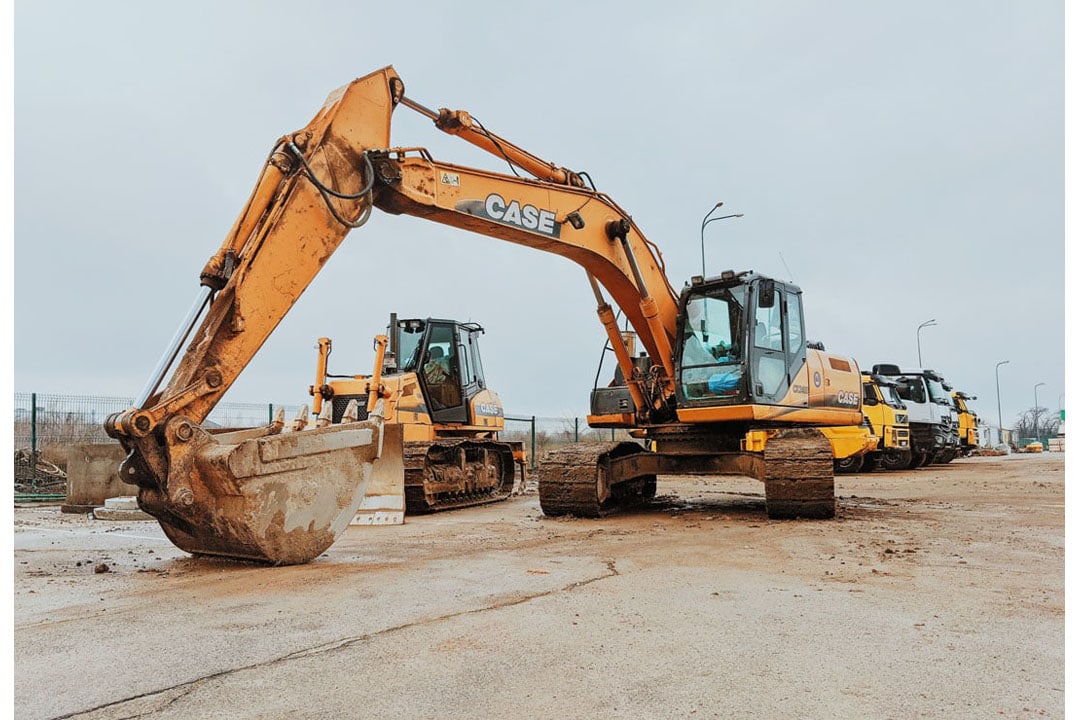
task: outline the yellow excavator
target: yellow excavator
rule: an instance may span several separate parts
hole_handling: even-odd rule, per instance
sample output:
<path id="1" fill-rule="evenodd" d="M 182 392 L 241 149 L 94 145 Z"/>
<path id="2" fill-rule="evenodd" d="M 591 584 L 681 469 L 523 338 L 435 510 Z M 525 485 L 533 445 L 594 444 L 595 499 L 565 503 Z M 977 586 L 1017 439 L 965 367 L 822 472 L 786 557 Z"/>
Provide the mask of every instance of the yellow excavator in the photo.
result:
<path id="1" fill-rule="evenodd" d="M 764 482 L 767 514 L 774 518 L 826 518 L 835 515 L 833 449 L 819 427 L 861 424 L 861 373 L 853 359 L 806 347 L 800 288 L 753 272 L 726 271 L 717 277 L 695 277 L 677 294 L 667 280 L 661 253 L 626 212 L 581 173 L 547 162 L 493 133 L 465 111 L 431 110 L 406 96 L 403 81 L 390 66 L 334 90 L 310 124 L 275 143 L 248 202 L 199 277 L 203 288 L 133 408 L 108 417 L 105 429 L 128 450 L 120 477 L 138 486 L 138 505 L 158 520 L 171 540 L 184 550 L 281 563 L 307 562 L 329 547 L 361 501 L 380 451 L 386 390 L 373 383 L 366 420 L 285 433 L 283 424 L 218 436 L 199 426 L 351 229 L 363 226 L 373 209 L 422 218 L 565 257 L 581 266 L 596 298 L 598 314 L 616 356 L 622 383 L 593 390 L 589 422 L 592 427 L 626 429 L 638 442 L 574 445 L 550 454 L 537 472 L 540 502 L 545 514 L 597 516 L 650 496 L 659 474 L 748 475 Z M 434 121 L 435 126 L 508 162 L 512 175 L 436 161 L 424 147 L 389 147 L 393 112 L 408 107 Z M 610 297 L 636 333 L 645 354 L 632 358 L 622 343 Z"/>
<path id="2" fill-rule="evenodd" d="M 515 486 L 515 466 L 521 469 L 516 486 L 523 486 L 526 479 L 524 443 L 503 440 L 497 435 L 504 430 L 504 414 L 499 396 L 487 386 L 479 349 L 480 324 L 440 319 L 399 319 L 392 313 L 387 334 L 375 337 L 376 365 L 372 375 L 332 375 L 327 371 L 333 342 L 328 338 L 320 338 L 315 383 L 309 388 L 318 425 L 324 426 L 365 419 L 369 396 L 378 391 L 384 398 L 385 424 L 401 426 L 403 433 L 403 472 L 399 478 L 387 477 L 388 494 L 404 493 L 405 510 L 412 515 L 507 500 Z M 358 417 L 349 416 L 349 406 L 357 407 Z"/>

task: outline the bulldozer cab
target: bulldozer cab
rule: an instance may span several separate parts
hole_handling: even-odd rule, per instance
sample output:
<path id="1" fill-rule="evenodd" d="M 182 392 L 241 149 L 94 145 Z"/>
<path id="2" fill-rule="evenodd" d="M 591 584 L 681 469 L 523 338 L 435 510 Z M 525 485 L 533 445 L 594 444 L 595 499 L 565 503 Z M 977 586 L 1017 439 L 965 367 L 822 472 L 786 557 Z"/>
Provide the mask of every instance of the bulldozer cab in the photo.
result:
<path id="1" fill-rule="evenodd" d="M 396 356 L 403 358 L 400 371 L 416 373 L 430 416 L 434 422 L 469 422 L 469 400 L 482 390 L 485 385 L 479 350 L 478 337 L 484 330 L 477 324 L 434 319 L 398 320 L 396 332 L 392 336 L 399 345 L 392 350 Z"/>
<path id="2" fill-rule="evenodd" d="M 797 287 L 748 272 L 736 274 L 728 270 L 718 278 L 695 278 L 680 297 L 676 359 L 676 392 L 680 408 L 748 403 L 775 404 L 787 394 L 793 378 L 805 362 L 806 347 L 802 316 L 801 293 Z"/>

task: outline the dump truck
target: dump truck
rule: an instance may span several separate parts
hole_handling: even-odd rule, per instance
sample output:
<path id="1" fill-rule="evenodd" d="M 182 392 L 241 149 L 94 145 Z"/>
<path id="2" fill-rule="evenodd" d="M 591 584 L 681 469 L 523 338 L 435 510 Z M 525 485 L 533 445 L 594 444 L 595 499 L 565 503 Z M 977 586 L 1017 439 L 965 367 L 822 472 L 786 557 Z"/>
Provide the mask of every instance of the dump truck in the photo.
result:
<path id="1" fill-rule="evenodd" d="M 979 448 L 978 417 L 968 403 L 978 398 L 962 391 L 952 390 L 951 395 L 955 411 L 958 417 L 959 455 L 965 457 L 972 455 Z"/>

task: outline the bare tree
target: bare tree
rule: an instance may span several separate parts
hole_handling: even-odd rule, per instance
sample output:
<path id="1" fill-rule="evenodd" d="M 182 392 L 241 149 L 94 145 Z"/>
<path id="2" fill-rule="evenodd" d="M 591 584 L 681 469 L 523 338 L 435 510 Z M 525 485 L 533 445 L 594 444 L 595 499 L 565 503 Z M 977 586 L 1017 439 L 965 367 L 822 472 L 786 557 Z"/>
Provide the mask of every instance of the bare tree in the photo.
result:
<path id="1" fill-rule="evenodd" d="M 1013 428 L 1017 438 L 1022 439 L 1041 437 L 1055 437 L 1061 422 L 1056 413 L 1044 407 L 1033 407 L 1026 410 L 1018 416 Z"/>

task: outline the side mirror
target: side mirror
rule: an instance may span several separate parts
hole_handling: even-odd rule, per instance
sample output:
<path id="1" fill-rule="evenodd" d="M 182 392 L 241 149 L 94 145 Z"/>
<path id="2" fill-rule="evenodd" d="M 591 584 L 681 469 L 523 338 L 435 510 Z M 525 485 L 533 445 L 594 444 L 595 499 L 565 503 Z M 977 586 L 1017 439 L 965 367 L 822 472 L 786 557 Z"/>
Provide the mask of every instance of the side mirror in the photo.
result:
<path id="1" fill-rule="evenodd" d="M 761 281 L 758 287 L 758 307 L 767 309 L 773 307 L 775 303 L 775 285 L 773 280 L 767 279 Z"/>

